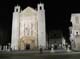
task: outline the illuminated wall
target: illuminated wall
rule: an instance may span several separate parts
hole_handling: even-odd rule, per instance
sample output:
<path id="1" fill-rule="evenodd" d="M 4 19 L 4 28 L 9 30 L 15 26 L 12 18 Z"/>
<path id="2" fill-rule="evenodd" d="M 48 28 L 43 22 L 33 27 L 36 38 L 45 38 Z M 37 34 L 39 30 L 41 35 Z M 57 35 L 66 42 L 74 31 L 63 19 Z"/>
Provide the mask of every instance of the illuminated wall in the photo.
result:
<path id="1" fill-rule="evenodd" d="M 20 11 L 20 6 L 17 6 L 14 8 L 15 10 L 13 14 L 12 30 L 12 34 L 11 47 L 14 51 L 14 49 L 17 50 L 19 49 L 24 50 L 26 45 L 26 44 L 30 44 L 30 47 L 31 49 L 36 48 L 40 48 L 42 46 L 44 48 L 46 48 L 46 38 L 45 23 L 45 15 L 44 4 L 40 3 L 41 4 L 38 4 L 37 8 L 39 9 L 36 10 L 30 7 L 25 8 L 23 11 Z"/>
<path id="2" fill-rule="evenodd" d="M 70 38 L 72 46 L 72 48 L 76 50 L 80 50 L 80 14 L 78 13 L 74 13 L 76 14 L 72 14 L 71 17 L 72 26 L 71 29 L 71 34 Z"/>

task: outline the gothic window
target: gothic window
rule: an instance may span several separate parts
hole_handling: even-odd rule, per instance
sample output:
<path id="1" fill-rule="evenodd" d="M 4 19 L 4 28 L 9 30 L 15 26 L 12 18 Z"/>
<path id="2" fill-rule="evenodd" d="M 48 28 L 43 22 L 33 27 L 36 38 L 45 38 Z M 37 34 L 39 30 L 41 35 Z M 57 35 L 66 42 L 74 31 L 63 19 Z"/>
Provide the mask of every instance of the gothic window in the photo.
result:
<path id="1" fill-rule="evenodd" d="M 75 19 L 76 24 L 79 24 L 79 17 L 76 16 Z"/>

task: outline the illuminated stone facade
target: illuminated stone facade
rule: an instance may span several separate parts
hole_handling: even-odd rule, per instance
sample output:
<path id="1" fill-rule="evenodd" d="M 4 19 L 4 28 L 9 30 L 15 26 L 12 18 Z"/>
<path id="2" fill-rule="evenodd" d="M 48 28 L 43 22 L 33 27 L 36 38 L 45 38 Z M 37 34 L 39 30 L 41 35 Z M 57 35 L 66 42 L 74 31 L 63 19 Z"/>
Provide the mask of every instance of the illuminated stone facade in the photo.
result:
<path id="1" fill-rule="evenodd" d="M 76 14 L 72 14 L 71 17 L 72 27 L 70 27 L 71 34 L 70 39 L 72 47 L 72 49 L 76 50 L 80 50 L 80 14 L 78 13 L 74 13 Z"/>
<path id="2" fill-rule="evenodd" d="M 41 47 L 46 48 L 46 38 L 45 23 L 45 15 L 44 4 L 41 3 L 37 5 L 37 10 L 34 9 L 30 7 L 25 8 L 22 12 L 20 9 L 20 6 L 17 6 L 13 9 L 15 9 L 13 14 L 12 29 L 12 35 L 11 44 L 11 48 L 14 50 L 20 50 L 18 49 L 23 50 L 25 50 L 27 45 L 29 45 L 28 48 L 30 45 L 30 49 L 40 48 Z"/>

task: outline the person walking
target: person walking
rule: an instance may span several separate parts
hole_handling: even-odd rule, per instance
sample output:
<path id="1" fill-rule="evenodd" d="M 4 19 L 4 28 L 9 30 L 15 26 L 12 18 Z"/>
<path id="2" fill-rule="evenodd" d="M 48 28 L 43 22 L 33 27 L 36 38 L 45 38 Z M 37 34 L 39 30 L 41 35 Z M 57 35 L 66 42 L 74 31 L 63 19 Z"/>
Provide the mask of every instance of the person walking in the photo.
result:
<path id="1" fill-rule="evenodd" d="M 44 53 L 43 52 L 43 50 L 41 46 L 40 48 L 40 54 Z"/>

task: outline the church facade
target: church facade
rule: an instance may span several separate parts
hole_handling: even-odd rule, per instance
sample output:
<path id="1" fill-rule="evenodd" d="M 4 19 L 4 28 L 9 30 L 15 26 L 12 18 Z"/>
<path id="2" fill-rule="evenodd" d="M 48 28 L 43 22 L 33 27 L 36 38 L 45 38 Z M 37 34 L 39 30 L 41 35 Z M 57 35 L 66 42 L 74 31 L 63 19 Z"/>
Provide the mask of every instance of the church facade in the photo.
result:
<path id="1" fill-rule="evenodd" d="M 70 27 L 70 31 L 71 31 L 70 37 L 71 45 L 73 50 L 80 50 L 80 14 L 79 13 L 75 13 L 71 15 L 71 17 L 72 27 Z"/>
<path id="2" fill-rule="evenodd" d="M 33 49 L 38 48 L 43 47 L 41 48 L 46 48 L 46 37 L 45 22 L 45 13 L 44 4 L 43 3 L 39 3 L 37 6 L 37 10 L 30 7 L 28 7 L 21 11 L 21 10 L 20 6 L 15 6 L 13 14 L 12 27 L 12 31 L 11 46 L 12 50 L 18 50 Z"/>

